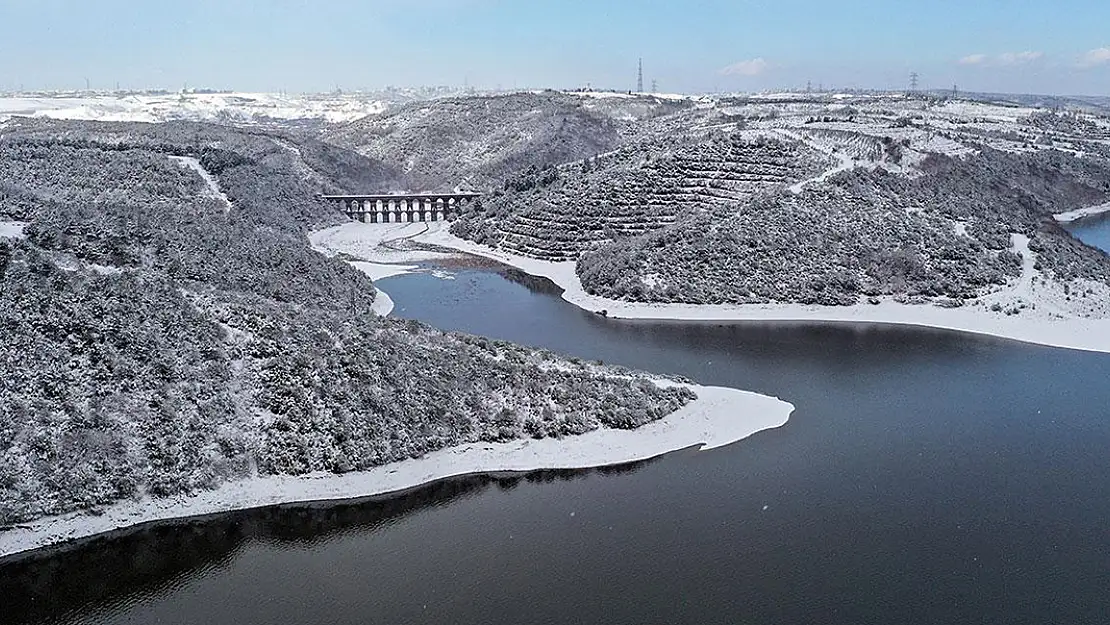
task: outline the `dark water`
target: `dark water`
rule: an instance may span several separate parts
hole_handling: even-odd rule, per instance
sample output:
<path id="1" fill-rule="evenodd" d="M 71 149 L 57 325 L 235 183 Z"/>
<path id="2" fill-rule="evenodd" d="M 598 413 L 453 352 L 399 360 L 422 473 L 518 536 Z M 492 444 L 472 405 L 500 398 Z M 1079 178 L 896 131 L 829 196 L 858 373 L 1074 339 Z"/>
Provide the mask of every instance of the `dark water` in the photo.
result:
<path id="1" fill-rule="evenodd" d="M 1031 346 L 941 331 L 830 324 L 701 324 L 621 322 L 578 311 L 522 274 L 465 269 L 451 281 L 418 274 L 381 281 L 399 305 L 395 313 L 437 325 L 542 346 L 577 356 L 688 376 L 699 382 L 751 389 L 782 397 L 798 407 L 787 426 L 710 453 L 686 451 L 621 469 L 476 477 L 444 482 L 395 497 L 334 505 L 280 507 L 145 528 L 46 557 L 0 563 L 0 623 L 692 623 L 1107 623 L 1110 611 L 1110 356 Z"/>

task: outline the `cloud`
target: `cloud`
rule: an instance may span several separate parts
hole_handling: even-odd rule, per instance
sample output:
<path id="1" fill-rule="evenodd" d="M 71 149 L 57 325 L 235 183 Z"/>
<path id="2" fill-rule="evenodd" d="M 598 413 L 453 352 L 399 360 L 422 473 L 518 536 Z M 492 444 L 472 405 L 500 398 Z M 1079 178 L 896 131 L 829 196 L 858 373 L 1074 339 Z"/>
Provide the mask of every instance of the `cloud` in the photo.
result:
<path id="1" fill-rule="evenodd" d="M 958 64 L 968 66 L 993 66 L 998 67 L 1022 65 L 1032 63 L 1041 59 L 1044 57 L 1044 53 L 1039 51 L 1023 51 L 1021 52 L 1006 52 L 993 56 L 985 54 L 974 54 L 963 57 L 957 61 Z"/>
<path id="2" fill-rule="evenodd" d="M 1044 56 L 1044 53 L 1039 51 L 1026 51 L 1022 52 L 1009 52 L 1000 54 L 997 58 L 998 65 L 1018 65 L 1030 63 L 1039 60 Z"/>
<path id="3" fill-rule="evenodd" d="M 1110 63 L 1110 47 L 1104 47 L 1091 50 L 1080 56 L 1079 65 L 1082 67 L 1093 67 L 1105 64 Z"/>
<path id="4" fill-rule="evenodd" d="M 740 76 L 756 76 L 765 73 L 769 68 L 769 64 L 763 57 L 753 59 L 740 61 L 723 68 L 718 72 L 722 75 L 729 76 L 739 75 Z"/>

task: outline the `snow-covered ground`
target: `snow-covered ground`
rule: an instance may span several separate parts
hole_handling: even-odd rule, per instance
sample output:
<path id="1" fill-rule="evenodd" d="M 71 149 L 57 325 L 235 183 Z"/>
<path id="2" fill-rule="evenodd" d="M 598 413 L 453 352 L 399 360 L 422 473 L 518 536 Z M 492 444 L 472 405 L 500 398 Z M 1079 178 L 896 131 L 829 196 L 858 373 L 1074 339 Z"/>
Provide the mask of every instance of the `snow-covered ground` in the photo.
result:
<path id="1" fill-rule="evenodd" d="M 542 469 L 576 469 L 627 463 L 694 446 L 708 449 L 729 445 L 761 431 L 785 425 L 794 407 L 790 404 L 774 398 L 728 388 L 691 386 L 699 398 L 663 419 L 633 430 L 604 429 L 559 439 L 521 440 L 505 443 L 474 443 L 434 452 L 422 458 L 385 465 L 369 471 L 341 475 L 315 474 L 300 477 L 278 476 L 239 481 L 195 496 L 125 502 L 107 507 L 95 515 L 75 513 L 40 520 L 0 532 L 0 557 L 153 521 L 196 516 L 286 503 L 349 499 L 403 490 L 449 477 L 482 472 L 527 471 Z"/>
<path id="2" fill-rule="evenodd" d="M 29 97 L 25 96 L 0 98 L 0 121 L 14 115 L 84 120 L 158 122 L 175 120 L 206 121 L 248 125 L 273 121 L 317 120 L 332 123 L 347 122 L 384 111 L 387 105 L 379 100 L 354 96 L 295 96 L 255 93 L 175 93 L 162 95 L 85 95 L 77 94 Z"/>
<path id="3" fill-rule="evenodd" d="M 1093 283 L 1078 281 L 1069 288 L 1044 278 L 1034 268 L 1034 258 L 1025 237 L 1015 237 L 1015 250 L 1024 256 L 1023 276 L 1008 288 L 980 299 L 976 304 L 955 308 L 945 308 L 931 304 L 913 305 L 886 299 L 877 304 L 862 304 L 844 307 L 791 304 L 733 305 L 649 304 L 618 301 L 586 294 L 576 274 L 574 262 L 548 262 L 515 255 L 460 239 L 449 233 L 446 223 L 436 223 L 412 239 L 481 256 L 513 266 L 530 274 L 548 278 L 564 289 L 563 299 L 586 310 L 604 313 L 613 318 L 729 321 L 736 320 L 773 321 L 858 322 L 924 326 L 988 335 L 1038 344 L 1091 351 L 1110 352 L 1110 291 Z M 386 225 L 348 224 L 328 230 L 331 243 L 345 241 L 354 250 L 359 250 L 368 257 L 374 257 L 367 245 L 378 245 L 399 233 Z M 399 262 L 404 259 L 396 252 L 386 250 Z M 1093 290 L 1089 297 L 1078 297 L 1089 290 Z"/>
<path id="4" fill-rule="evenodd" d="M 804 139 L 798 133 L 783 129 L 777 129 L 777 132 L 791 140 L 800 141 L 836 160 L 835 166 L 810 179 L 801 181 L 789 187 L 789 191 L 794 194 L 800 194 L 807 185 L 824 181 L 836 174 L 854 167 L 853 159 L 848 155 L 833 148 L 833 147 Z"/>
<path id="5" fill-rule="evenodd" d="M 26 222 L 14 221 L 4 221 L 0 220 L 0 238 L 13 238 L 18 239 L 25 238 L 24 230 L 27 224 Z"/>
<path id="6" fill-rule="evenodd" d="M 418 271 L 420 267 L 409 263 L 427 260 L 447 258 L 454 255 L 420 250 L 406 250 L 399 247 L 399 243 L 424 233 L 429 228 L 427 223 L 399 223 L 369 224 L 358 222 L 353 222 L 313 232 L 309 236 L 310 243 L 315 250 L 330 257 L 343 253 L 350 264 L 364 273 L 374 281 Z M 387 316 L 394 309 L 394 304 L 388 294 L 378 288 L 374 309 L 378 315 Z"/>
<path id="7" fill-rule="evenodd" d="M 220 188 L 216 180 L 201 164 L 198 159 L 192 157 L 176 156 L 169 156 L 169 158 L 198 173 L 205 183 L 208 192 L 206 195 L 222 202 L 226 210 L 230 210 L 231 203 L 228 197 Z"/>
<path id="8" fill-rule="evenodd" d="M 1076 221 L 1083 218 L 1110 212 L 1110 202 L 1103 204 L 1082 208 L 1058 214 L 1054 216 L 1056 221 L 1062 223 L 1068 223 Z"/>

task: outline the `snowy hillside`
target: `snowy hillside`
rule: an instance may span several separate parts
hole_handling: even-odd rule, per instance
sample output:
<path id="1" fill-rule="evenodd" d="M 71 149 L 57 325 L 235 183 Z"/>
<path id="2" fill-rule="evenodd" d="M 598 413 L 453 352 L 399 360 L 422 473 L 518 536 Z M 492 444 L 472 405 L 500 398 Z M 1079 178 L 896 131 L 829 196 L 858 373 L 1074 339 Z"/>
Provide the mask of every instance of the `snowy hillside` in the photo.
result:
<path id="1" fill-rule="evenodd" d="M 852 304 L 876 297 L 921 298 L 957 304 L 1007 287 L 1023 266 L 1012 237 L 1027 237 L 1047 280 L 1110 280 L 1110 262 L 1103 253 L 1078 243 L 1057 225 L 1052 215 L 1104 205 L 1110 197 L 1110 117 L 1084 111 L 1055 111 L 1014 104 L 931 98 L 771 94 L 757 97 L 726 97 L 625 120 L 606 152 L 546 167 L 535 165 L 508 175 L 452 227 L 456 235 L 518 254 L 546 260 L 578 260 L 578 273 L 588 293 L 635 301 L 705 303 L 782 302 Z M 627 106 L 642 101 L 641 96 L 593 99 Z M 481 127 L 481 122 L 468 119 L 467 128 Z"/>
<path id="2" fill-rule="evenodd" d="M 323 139 L 397 166 L 405 176 L 408 191 L 447 190 L 457 187 L 484 189 L 500 185 L 506 177 L 530 167 L 543 168 L 567 163 L 610 151 L 641 130 L 646 121 L 690 108 L 690 102 L 639 97 L 613 97 L 599 98 L 550 91 L 491 96 L 460 97 L 413 103 L 327 131 Z"/>
<path id="3" fill-rule="evenodd" d="M 255 476 L 360 470 L 464 443 L 578 434 L 604 427 L 628 429 L 662 418 L 694 398 L 688 388 L 662 388 L 641 374 L 567 360 L 506 343 L 437 331 L 418 323 L 377 317 L 371 279 L 345 263 L 311 250 L 305 232 L 343 219 L 317 194 L 375 173 L 375 162 L 342 149 L 273 133 L 181 122 L 158 124 L 63 122 L 38 119 L 13 121 L 0 138 L 0 472 L 0 528 L 39 517 L 104 506 L 118 500 L 191 494 Z"/>

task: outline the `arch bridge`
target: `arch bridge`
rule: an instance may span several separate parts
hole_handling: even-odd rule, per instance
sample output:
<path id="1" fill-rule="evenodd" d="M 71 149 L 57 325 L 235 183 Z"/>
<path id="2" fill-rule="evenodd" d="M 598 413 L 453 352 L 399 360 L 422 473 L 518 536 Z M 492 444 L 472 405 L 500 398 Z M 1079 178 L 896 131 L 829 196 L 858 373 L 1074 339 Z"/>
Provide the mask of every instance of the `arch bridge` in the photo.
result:
<path id="1" fill-rule="evenodd" d="M 457 214 L 461 208 L 477 199 L 482 194 L 474 193 L 421 193 L 417 194 L 323 195 L 323 199 L 338 204 L 340 208 L 350 219 L 363 222 L 378 223 L 424 222 L 445 220 L 449 214 Z"/>

